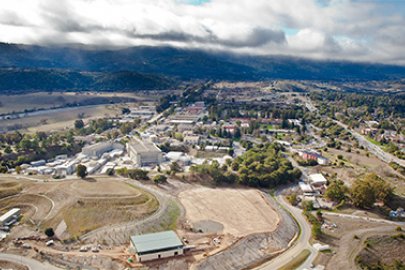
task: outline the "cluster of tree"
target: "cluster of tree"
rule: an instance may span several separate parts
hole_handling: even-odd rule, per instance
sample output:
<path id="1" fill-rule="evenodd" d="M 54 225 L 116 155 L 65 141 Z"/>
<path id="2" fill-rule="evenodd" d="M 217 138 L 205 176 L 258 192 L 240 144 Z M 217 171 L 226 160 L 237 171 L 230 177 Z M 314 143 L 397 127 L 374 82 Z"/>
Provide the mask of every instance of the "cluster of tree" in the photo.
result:
<path id="1" fill-rule="evenodd" d="M 50 159 L 57 155 L 64 154 L 70 155 L 79 152 L 81 149 L 81 144 L 74 141 L 73 137 L 73 133 L 69 131 L 70 132 L 58 133 L 52 133 L 38 132 L 34 134 L 23 134 L 19 132 L 0 134 L 0 149 L 3 148 L 4 154 L 0 154 L 0 165 L 9 167 L 10 168 L 39 159 Z"/>
<path id="2" fill-rule="evenodd" d="M 213 161 L 210 163 L 206 161 L 203 164 L 199 165 L 194 165 L 190 168 L 190 172 L 194 174 L 197 174 L 211 177 L 214 183 L 218 185 L 226 183 L 229 184 L 233 184 L 237 182 L 238 182 L 238 176 L 230 171 L 227 165 L 220 166 L 218 162 L 219 161 Z"/>
<path id="3" fill-rule="evenodd" d="M 302 203 L 303 209 L 303 213 L 306 218 L 311 225 L 311 229 L 312 235 L 314 238 L 319 240 L 323 234 L 322 231 L 321 227 L 323 223 L 323 218 L 322 213 L 319 209 L 316 214 L 316 217 L 310 212 L 314 210 L 314 209 L 312 201 L 303 201 Z"/>
<path id="4" fill-rule="evenodd" d="M 311 92 L 310 95 L 311 99 L 316 100 L 324 111 L 332 117 L 334 117 L 336 112 L 342 112 L 348 119 L 358 119 L 373 115 L 373 119 L 384 119 L 392 116 L 394 117 L 405 118 L 405 101 L 403 93 L 382 93 L 384 92 L 374 94 L 357 92 L 355 93 L 351 93 L 340 91 L 323 91 L 321 92 Z"/>
<path id="5" fill-rule="evenodd" d="M 84 120 L 79 119 L 75 121 L 74 126 L 76 130 L 79 135 L 87 135 L 95 133 L 99 134 L 113 127 L 113 121 L 101 118 L 99 119 L 91 120 L 86 127 L 83 121 Z"/>
<path id="6" fill-rule="evenodd" d="M 133 179 L 138 180 L 149 180 L 148 171 L 140 169 L 129 169 L 125 167 L 123 168 L 117 169 L 115 172 L 119 175 Z"/>
<path id="7" fill-rule="evenodd" d="M 385 181 L 377 175 L 373 173 L 371 173 L 357 179 L 353 184 L 350 191 L 351 199 L 352 203 L 357 207 L 364 208 L 371 208 L 376 202 L 380 202 L 387 203 L 393 194 L 393 190 L 391 186 Z"/>
<path id="8" fill-rule="evenodd" d="M 241 156 L 234 160 L 231 166 L 233 170 L 238 172 L 240 182 L 245 185 L 263 187 L 272 187 L 285 184 L 296 181 L 300 178 L 301 174 L 300 170 L 296 168 L 293 168 L 292 164 L 285 158 L 281 155 L 282 147 L 277 144 L 266 144 L 264 145 L 260 145 L 247 151 Z"/>
<path id="9" fill-rule="evenodd" d="M 330 182 L 325 192 L 325 197 L 334 202 L 339 203 L 340 203 L 346 199 L 348 194 L 349 190 L 345 185 L 343 181 L 339 180 L 334 180 Z"/>
<path id="10" fill-rule="evenodd" d="M 274 187 L 298 180 L 302 173 L 298 169 L 294 168 L 290 162 L 281 156 L 281 147 L 272 143 L 255 147 L 249 150 L 233 161 L 221 166 L 215 161 L 211 162 L 210 164 L 207 162 L 201 165 L 196 165 L 191 167 L 191 172 L 210 176 L 216 184 L 225 183 L 237 183 L 250 186 L 259 187 Z"/>

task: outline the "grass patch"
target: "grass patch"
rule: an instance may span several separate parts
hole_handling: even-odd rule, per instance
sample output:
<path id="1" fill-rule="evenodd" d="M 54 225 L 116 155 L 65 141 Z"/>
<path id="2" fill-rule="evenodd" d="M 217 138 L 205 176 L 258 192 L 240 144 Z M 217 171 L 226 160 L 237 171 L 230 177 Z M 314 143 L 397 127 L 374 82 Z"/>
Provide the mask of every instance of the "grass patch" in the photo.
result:
<path id="1" fill-rule="evenodd" d="M 309 257 L 310 253 L 311 252 L 307 249 L 305 249 L 296 257 L 287 264 L 280 268 L 279 270 L 289 270 L 296 269 L 305 262 L 305 260 Z"/>
<path id="2" fill-rule="evenodd" d="M 168 207 L 167 211 L 166 213 L 167 217 L 161 224 L 162 228 L 168 230 L 175 230 L 177 225 L 177 221 L 180 215 L 180 209 L 178 205 L 173 201 L 170 201 Z"/>

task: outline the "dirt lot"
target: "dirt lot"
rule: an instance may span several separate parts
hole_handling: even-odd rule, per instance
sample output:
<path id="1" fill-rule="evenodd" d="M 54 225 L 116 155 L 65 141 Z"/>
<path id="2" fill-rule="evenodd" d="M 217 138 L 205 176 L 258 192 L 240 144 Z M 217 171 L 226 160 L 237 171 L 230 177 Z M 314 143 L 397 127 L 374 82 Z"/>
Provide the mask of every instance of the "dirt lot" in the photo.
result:
<path id="1" fill-rule="evenodd" d="M 105 177 L 101 177 L 91 181 L 75 180 L 48 182 L 42 183 L 19 180 L 22 187 L 22 191 L 18 195 L 6 198 L 0 199 L 0 210 L 5 211 L 13 207 L 21 207 L 23 211 L 23 217 L 22 222 L 28 225 L 34 225 L 39 226 L 43 229 L 47 227 L 54 228 L 58 236 L 63 239 L 79 236 L 84 233 L 100 227 L 144 218 L 154 212 L 158 209 L 158 202 L 154 196 L 147 192 L 120 181 Z M 10 180 L 5 180 L 5 183 L 10 183 Z"/>
<path id="2" fill-rule="evenodd" d="M 396 261 L 400 261 L 403 265 L 405 262 L 405 255 L 403 251 L 405 250 L 405 235 L 398 233 L 397 235 L 385 236 L 375 236 L 369 238 L 365 241 L 367 245 L 360 253 L 356 259 L 363 267 L 377 267 L 380 263 L 384 265 L 394 265 Z"/>
<path id="3" fill-rule="evenodd" d="M 318 264 L 325 265 L 327 269 L 355 269 L 354 263 L 356 255 L 362 249 L 364 240 L 368 237 L 376 234 L 395 233 L 395 226 L 379 222 L 367 221 L 359 219 L 354 219 L 345 217 L 329 216 L 324 216 L 327 224 L 336 224 L 337 228 L 326 228 L 322 231 L 327 235 L 320 240 L 330 245 L 332 252 L 320 253 L 314 263 L 316 265 Z"/>
<path id="4" fill-rule="evenodd" d="M 179 198 L 186 210 L 186 217 L 193 226 L 201 227 L 202 231 L 218 230 L 225 234 L 229 233 L 234 236 L 239 237 L 245 236 L 253 233 L 266 232 L 271 232 L 277 227 L 279 220 L 278 214 L 267 202 L 262 196 L 259 191 L 251 189 L 215 189 L 203 187 L 184 191 L 179 194 Z"/>

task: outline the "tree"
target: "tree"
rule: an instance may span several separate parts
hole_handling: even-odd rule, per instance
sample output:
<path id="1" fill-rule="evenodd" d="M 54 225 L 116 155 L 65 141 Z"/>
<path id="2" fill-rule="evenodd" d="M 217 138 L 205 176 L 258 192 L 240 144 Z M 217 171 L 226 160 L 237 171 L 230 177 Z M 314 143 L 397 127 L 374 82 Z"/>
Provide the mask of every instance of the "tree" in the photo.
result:
<path id="1" fill-rule="evenodd" d="M 44 232 L 46 236 L 47 235 L 49 237 L 53 237 L 55 234 L 53 228 L 49 228 L 51 227 L 47 228 L 46 228 Z"/>
<path id="2" fill-rule="evenodd" d="M 127 171 L 128 176 L 132 179 L 141 180 L 149 180 L 148 173 L 148 171 L 140 169 L 132 169 Z"/>
<path id="3" fill-rule="evenodd" d="M 325 194 L 326 198 L 337 203 L 338 203 L 345 199 L 346 195 L 348 191 L 348 188 L 344 185 L 343 181 L 337 180 L 333 181 L 332 181 L 327 188 Z"/>
<path id="4" fill-rule="evenodd" d="M 163 183 L 167 181 L 167 177 L 164 175 L 158 174 L 160 175 L 156 175 L 153 179 L 153 181 L 156 185 L 157 184 Z"/>
<path id="5" fill-rule="evenodd" d="M 84 123 L 83 120 L 79 119 L 74 122 L 74 127 L 77 129 L 82 129 L 84 127 Z"/>
<path id="6" fill-rule="evenodd" d="M 77 167 L 77 176 L 81 178 L 82 179 L 83 179 L 87 176 L 88 172 L 87 171 L 87 167 L 85 165 L 79 164 Z"/>
<path id="7" fill-rule="evenodd" d="M 177 174 L 176 173 L 181 171 L 181 169 L 180 165 L 176 162 L 172 162 L 170 165 L 170 173 L 173 175 Z"/>
<path id="8" fill-rule="evenodd" d="M 392 189 L 388 183 L 374 173 L 370 173 L 356 180 L 353 184 L 351 190 L 351 198 L 353 203 L 356 207 L 365 208 L 371 208 L 377 200 L 385 204 L 392 195 Z"/>

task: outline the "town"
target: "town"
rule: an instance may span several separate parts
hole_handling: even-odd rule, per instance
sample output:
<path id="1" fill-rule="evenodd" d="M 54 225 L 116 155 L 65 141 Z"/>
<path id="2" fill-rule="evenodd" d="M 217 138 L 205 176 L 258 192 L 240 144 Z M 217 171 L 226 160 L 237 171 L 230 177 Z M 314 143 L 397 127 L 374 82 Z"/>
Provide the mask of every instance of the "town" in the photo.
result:
<path id="1" fill-rule="evenodd" d="M 25 259 L 43 262 L 50 269 L 140 269 L 144 267 L 151 269 L 218 269 L 213 266 L 221 263 L 224 269 L 295 269 L 293 265 L 301 265 L 302 269 L 350 269 L 364 258 L 361 252 L 355 260 L 342 260 L 368 237 L 383 234 L 403 239 L 405 179 L 403 112 L 369 105 L 370 114 L 366 118 L 357 117 L 364 108 L 360 106 L 354 107 L 343 101 L 354 100 L 360 104 L 377 90 L 355 96 L 349 92 L 340 92 L 338 100 L 333 93 L 334 85 L 289 81 L 244 83 L 208 82 L 190 84 L 181 90 L 163 91 L 154 99 L 123 99 L 125 93 L 113 104 L 96 106 L 109 108 L 110 113 L 97 114 L 95 109 L 73 115 L 57 124 L 44 125 L 48 129 L 38 130 L 28 125 L 38 117 L 35 113 L 16 113 L 0 119 L 7 128 L 0 136 L 0 195 L 2 252 L 23 255 Z M 53 123 L 53 111 L 59 109 L 39 110 L 43 123 Z M 56 100 L 67 100 L 66 93 L 54 93 L 50 96 Z M 101 94 L 90 92 L 76 97 L 84 100 Z M 23 120 L 28 126 L 22 128 L 12 123 Z M 296 258 L 285 265 L 281 261 L 289 256 Z M 403 97 L 391 102 L 404 104 Z M 66 109 L 80 110 L 80 106 Z"/>

